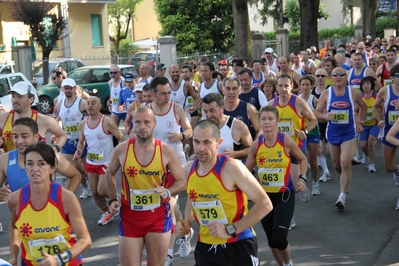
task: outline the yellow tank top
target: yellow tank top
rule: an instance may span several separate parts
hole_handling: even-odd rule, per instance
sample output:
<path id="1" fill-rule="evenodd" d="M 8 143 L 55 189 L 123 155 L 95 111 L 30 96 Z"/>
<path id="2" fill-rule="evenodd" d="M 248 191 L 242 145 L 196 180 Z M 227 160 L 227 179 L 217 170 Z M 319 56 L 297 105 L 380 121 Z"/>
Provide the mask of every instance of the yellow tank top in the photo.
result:
<path id="1" fill-rule="evenodd" d="M 218 155 L 218 159 L 215 165 L 209 173 L 203 176 L 198 174 L 196 169 L 197 159 L 193 162 L 188 179 L 187 188 L 187 193 L 189 198 L 192 202 L 192 207 L 195 218 L 200 226 L 198 241 L 208 244 L 221 244 L 230 243 L 249 238 L 254 237 L 255 233 L 251 227 L 234 237 L 227 239 L 221 238 L 214 238 L 210 233 L 206 224 L 212 221 L 217 221 L 225 225 L 234 223 L 246 215 L 248 211 L 246 195 L 239 189 L 231 191 L 227 190 L 224 186 L 221 179 L 221 170 L 225 163 L 228 157 L 222 155 Z"/>
<path id="2" fill-rule="evenodd" d="M 258 168 L 259 181 L 265 191 L 269 193 L 273 193 L 284 192 L 288 190 L 294 190 L 290 172 L 291 162 L 290 156 L 285 152 L 284 147 L 284 134 L 279 132 L 278 131 L 277 140 L 275 145 L 271 147 L 267 147 L 264 141 L 263 135 L 258 136 L 258 147 L 256 155 L 256 160 L 259 170 Z"/>
<path id="3" fill-rule="evenodd" d="M 17 217 L 15 224 L 21 239 L 21 254 L 23 265 L 38 265 L 37 261 L 43 258 L 41 250 L 45 250 L 48 254 L 53 255 L 65 251 L 75 244 L 77 240 L 70 235 L 72 228 L 69 220 L 64 210 L 62 202 L 62 186 L 56 183 L 51 183 L 51 186 L 48 201 L 42 210 L 36 210 L 31 206 L 30 197 L 30 186 L 29 184 L 21 188 L 19 205 Z M 70 266 L 75 265 L 79 265 L 83 262 L 80 256 L 66 264 Z"/>
<path id="4" fill-rule="evenodd" d="M 373 106 L 375 102 L 377 94 L 375 91 L 374 91 L 369 99 L 367 99 L 365 98 L 364 93 L 362 93 L 363 99 L 367 106 L 367 111 L 366 116 L 364 122 L 364 126 L 372 126 L 378 124 L 378 123 L 374 116 L 373 111 Z"/>
<path id="5" fill-rule="evenodd" d="M 129 141 L 125 162 L 122 169 L 122 181 L 121 188 L 122 200 L 121 198 L 122 205 L 125 205 L 131 209 L 141 211 L 148 210 L 152 210 L 159 207 L 164 203 L 156 192 L 154 192 L 154 182 L 159 186 L 163 186 L 164 179 L 166 172 L 163 165 L 162 154 L 161 141 L 156 139 L 155 142 L 155 148 L 152 160 L 148 165 L 141 165 L 138 161 L 134 150 L 135 138 L 131 138 Z"/>
<path id="6" fill-rule="evenodd" d="M 294 139 L 300 149 L 303 150 L 306 148 L 306 142 L 300 139 L 297 135 L 295 129 L 299 130 L 303 130 L 305 127 L 305 117 L 300 117 L 296 111 L 295 106 L 296 100 L 298 96 L 297 95 L 291 94 L 290 100 L 286 106 L 280 106 L 278 103 L 279 97 L 274 98 L 273 106 L 276 107 L 279 113 L 280 120 L 278 123 L 278 131 Z"/>
<path id="7" fill-rule="evenodd" d="M 198 83 L 199 83 L 199 71 L 196 71 L 194 75 L 193 80 L 194 81 Z"/>
<path id="8" fill-rule="evenodd" d="M 2 132 L 2 135 L 4 138 L 3 148 L 5 152 L 7 152 L 15 149 L 16 148 L 13 141 L 13 133 L 14 115 L 15 111 L 11 110 L 4 125 Z M 35 121 L 37 121 L 38 113 L 36 110 L 32 110 L 32 113 L 31 118 Z"/>
<path id="9" fill-rule="evenodd" d="M 333 84 L 332 78 L 330 77 L 329 76 L 326 80 L 326 84 L 332 86 Z"/>

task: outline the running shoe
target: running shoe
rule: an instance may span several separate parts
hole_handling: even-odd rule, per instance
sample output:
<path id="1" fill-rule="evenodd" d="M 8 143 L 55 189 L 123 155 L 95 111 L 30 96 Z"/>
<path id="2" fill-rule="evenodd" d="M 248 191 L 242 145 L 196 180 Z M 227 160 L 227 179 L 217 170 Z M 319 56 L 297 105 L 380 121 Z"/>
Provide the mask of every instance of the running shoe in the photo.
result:
<path id="1" fill-rule="evenodd" d="M 1 221 L 0 224 L 0 233 L 3 232 L 3 227 Z M 399 202 L 398 201 L 398 203 L 399 203 Z"/>
<path id="2" fill-rule="evenodd" d="M 294 216 L 293 216 L 291 220 L 290 227 L 289 225 L 289 230 L 292 230 L 295 226 L 296 228 L 296 224 Z"/>
<path id="3" fill-rule="evenodd" d="M 92 193 L 90 189 L 88 189 L 84 188 L 80 196 L 78 197 L 81 199 L 85 199 L 92 196 Z"/>
<path id="4" fill-rule="evenodd" d="M 182 258 L 186 257 L 190 254 L 191 250 L 191 244 L 190 242 L 193 237 L 194 233 L 194 232 L 193 228 L 190 228 L 190 233 L 189 233 L 186 235 L 179 238 L 176 242 L 176 243 L 180 245 L 179 251 L 181 259 Z"/>
<path id="5" fill-rule="evenodd" d="M 331 176 L 330 173 L 323 172 L 322 176 L 319 178 L 319 182 L 326 182 L 330 180 L 331 180 Z"/>
<path id="6" fill-rule="evenodd" d="M 375 164 L 369 164 L 368 167 L 368 171 L 369 173 L 374 172 L 376 172 Z"/>
<path id="7" fill-rule="evenodd" d="M 320 192 L 319 183 L 313 183 L 312 186 L 312 190 L 311 195 L 316 195 L 314 196 L 319 195 L 320 195 Z"/>
<path id="8" fill-rule="evenodd" d="M 335 204 L 336 209 L 339 210 L 344 210 L 345 208 L 345 199 L 344 199 L 341 197 L 339 197 Z"/>
<path id="9" fill-rule="evenodd" d="M 112 221 L 113 219 L 113 215 L 107 211 L 105 212 L 101 215 L 100 219 L 97 224 L 98 225 L 105 225 Z"/>
<path id="10" fill-rule="evenodd" d="M 168 254 L 164 265 L 165 266 L 169 266 L 173 265 L 173 258 L 169 255 Z"/>
<path id="11" fill-rule="evenodd" d="M 399 199 L 398 199 L 396 207 L 396 210 L 399 210 Z"/>
<path id="12" fill-rule="evenodd" d="M 396 187 L 399 187 L 399 175 L 396 174 L 398 173 L 394 173 L 394 175 L 393 180 Z"/>
<path id="13" fill-rule="evenodd" d="M 305 189 L 304 190 L 299 192 L 298 194 L 300 199 L 302 202 L 306 202 L 309 201 L 310 197 L 310 193 L 308 187 L 307 189 L 306 183 L 304 179 L 300 178 L 300 182 L 304 182 L 303 183 L 305 187 Z"/>
<path id="14" fill-rule="evenodd" d="M 355 155 L 353 159 L 352 164 L 359 164 L 363 161 L 362 160 L 359 155 Z"/>
<path id="15" fill-rule="evenodd" d="M 368 155 L 364 154 L 362 156 L 361 162 L 364 166 L 368 161 L 369 159 Z"/>

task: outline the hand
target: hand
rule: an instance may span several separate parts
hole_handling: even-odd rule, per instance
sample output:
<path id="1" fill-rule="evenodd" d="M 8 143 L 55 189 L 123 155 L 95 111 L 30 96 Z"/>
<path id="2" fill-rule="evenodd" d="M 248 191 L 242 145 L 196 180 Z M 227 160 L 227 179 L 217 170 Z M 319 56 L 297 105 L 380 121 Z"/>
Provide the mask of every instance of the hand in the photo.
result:
<path id="1" fill-rule="evenodd" d="M 57 138 L 55 135 L 52 135 L 50 139 L 52 145 L 53 144 L 56 142 Z"/>
<path id="2" fill-rule="evenodd" d="M 188 107 L 186 109 L 189 114 L 192 114 L 195 110 L 196 109 L 192 106 Z"/>
<path id="3" fill-rule="evenodd" d="M 120 210 L 120 205 L 121 205 L 119 201 L 113 201 L 108 208 L 109 212 L 114 215 L 118 213 Z"/>
<path id="4" fill-rule="evenodd" d="M 0 137 L 0 146 L 2 146 L 5 141 L 5 139 L 3 135 Z"/>
<path id="5" fill-rule="evenodd" d="M 15 258 L 10 258 L 9 263 L 10 264 L 13 266 L 17 266 L 18 264 L 17 265 L 18 260 Z"/>
<path id="6" fill-rule="evenodd" d="M 297 135 L 299 139 L 303 140 L 306 139 L 307 136 L 305 132 L 302 130 L 295 129 Z"/>
<path id="7" fill-rule="evenodd" d="M 359 133 L 363 132 L 364 131 L 362 123 L 358 122 L 356 124 L 356 132 Z"/>
<path id="8" fill-rule="evenodd" d="M 179 236 L 183 236 L 187 235 L 190 231 L 190 226 L 187 221 L 186 221 L 183 219 L 179 220 L 181 221 L 177 221 L 175 228 L 175 234 L 177 234 Z"/>
<path id="9" fill-rule="evenodd" d="M 176 143 L 181 141 L 182 139 L 182 137 L 181 133 L 169 132 L 168 140 L 173 143 Z"/>
<path id="10" fill-rule="evenodd" d="M 167 199 L 169 198 L 169 194 L 164 186 L 158 186 L 154 181 L 154 189 L 155 187 L 154 191 L 160 195 L 163 199 Z"/>
<path id="11" fill-rule="evenodd" d="M 385 126 L 385 121 L 384 120 L 380 120 L 378 123 L 378 127 L 381 129 L 383 129 Z"/>
<path id="12" fill-rule="evenodd" d="M 54 266 L 52 265 L 56 266 L 58 265 L 57 260 L 54 256 L 48 254 L 43 250 L 42 249 L 42 253 L 44 257 L 44 260 L 40 261 L 39 266 Z"/>
<path id="13" fill-rule="evenodd" d="M 126 135 L 129 135 L 131 131 L 130 127 L 126 128 L 125 129 Z"/>
<path id="14" fill-rule="evenodd" d="M 216 237 L 221 238 L 225 238 L 227 239 L 231 237 L 226 231 L 225 227 L 219 222 L 209 222 L 207 226 L 209 231 L 212 236 L 216 238 Z"/>
<path id="15" fill-rule="evenodd" d="M 123 105 L 119 105 L 117 109 L 118 109 L 118 112 L 123 112 L 124 108 L 125 108 L 125 104 L 121 104 Z"/>
<path id="16" fill-rule="evenodd" d="M 330 121 L 331 120 L 333 119 L 334 115 L 334 113 L 333 112 L 329 112 L 327 113 L 326 114 L 326 120 Z"/>
<path id="17" fill-rule="evenodd" d="M 11 191 L 9 188 L 9 185 L 5 185 L 7 186 L 0 187 L 0 202 L 4 202 L 8 200 L 8 198 L 12 192 Z"/>
<path id="18" fill-rule="evenodd" d="M 82 151 L 80 150 L 76 150 L 74 156 L 73 155 L 73 160 L 78 160 L 76 159 L 81 158 L 82 154 Z"/>

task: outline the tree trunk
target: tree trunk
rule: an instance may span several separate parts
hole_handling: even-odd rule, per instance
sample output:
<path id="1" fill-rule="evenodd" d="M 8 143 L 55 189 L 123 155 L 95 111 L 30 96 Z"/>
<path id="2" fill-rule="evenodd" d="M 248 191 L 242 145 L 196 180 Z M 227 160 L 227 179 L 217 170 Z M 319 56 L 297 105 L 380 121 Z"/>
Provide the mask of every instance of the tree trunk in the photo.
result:
<path id="1" fill-rule="evenodd" d="M 397 19 L 396 34 L 398 37 L 399 31 L 399 0 L 397 0 L 396 3 L 396 9 Z"/>
<path id="2" fill-rule="evenodd" d="M 300 43 L 301 49 L 305 49 L 314 46 L 318 47 L 318 12 L 320 0 L 311 0 L 313 1 L 305 0 L 298 0 L 299 4 L 301 21 L 300 24 L 301 29 L 300 32 Z"/>
<path id="3" fill-rule="evenodd" d="M 234 22 L 235 44 L 235 54 L 243 58 L 249 64 L 252 60 L 252 54 L 251 49 L 252 49 L 250 29 L 249 21 L 248 8 L 248 0 L 233 0 L 232 5 Z"/>
<path id="4" fill-rule="evenodd" d="M 284 15 L 283 17 L 284 9 L 283 0 L 278 0 L 278 4 L 279 16 L 279 28 L 284 28 Z"/>
<path id="5" fill-rule="evenodd" d="M 44 50 L 42 51 L 43 69 L 43 81 L 42 85 L 44 85 L 48 84 L 49 76 L 50 76 L 49 65 L 49 58 L 51 51 L 52 50 Z"/>
<path id="6" fill-rule="evenodd" d="M 377 37 L 376 34 L 376 14 L 378 9 L 379 1 L 380 0 L 363 0 L 363 37 L 365 37 L 370 34 L 373 38 Z"/>

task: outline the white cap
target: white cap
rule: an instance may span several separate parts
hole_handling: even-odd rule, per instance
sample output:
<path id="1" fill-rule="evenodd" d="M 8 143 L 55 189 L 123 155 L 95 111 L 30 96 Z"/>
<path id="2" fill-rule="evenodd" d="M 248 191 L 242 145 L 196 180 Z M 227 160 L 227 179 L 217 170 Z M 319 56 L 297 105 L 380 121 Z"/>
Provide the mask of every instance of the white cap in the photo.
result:
<path id="1" fill-rule="evenodd" d="M 75 87 L 76 85 L 76 83 L 74 79 L 70 78 L 67 78 L 63 80 L 61 86 L 62 87 L 66 86 Z"/>
<path id="2" fill-rule="evenodd" d="M 370 39 L 373 37 L 371 35 L 366 35 L 368 36 L 365 38 Z"/>
<path id="3" fill-rule="evenodd" d="M 143 91 L 144 84 L 142 83 L 140 83 L 136 85 L 133 91 L 134 92 L 139 91 Z"/>
<path id="4" fill-rule="evenodd" d="M 265 53 L 273 53 L 274 52 L 272 48 L 269 47 L 265 49 Z"/>
<path id="5" fill-rule="evenodd" d="M 19 81 L 21 82 L 17 82 L 8 93 L 15 92 L 19 94 L 20 95 L 25 95 L 29 93 L 33 94 L 34 96 L 36 93 L 36 91 L 33 86 L 29 83 L 24 81 Z"/>

